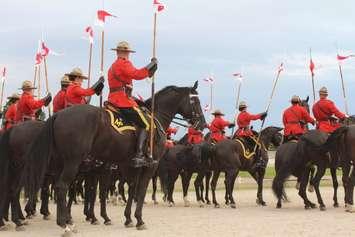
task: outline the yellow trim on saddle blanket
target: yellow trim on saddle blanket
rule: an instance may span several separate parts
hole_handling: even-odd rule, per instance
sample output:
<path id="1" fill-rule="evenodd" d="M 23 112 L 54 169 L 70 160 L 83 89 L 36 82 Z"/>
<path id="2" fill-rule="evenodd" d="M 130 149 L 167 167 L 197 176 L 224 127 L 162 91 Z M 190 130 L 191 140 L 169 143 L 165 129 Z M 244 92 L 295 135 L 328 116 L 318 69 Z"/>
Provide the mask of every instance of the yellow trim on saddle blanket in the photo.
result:
<path id="1" fill-rule="evenodd" d="M 108 113 L 110 117 L 110 121 L 111 125 L 117 132 L 121 134 L 125 131 L 130 130 L 130 131 L 134 131 L 137 129 L 133 126 L 125 126 L 122 120 L 116 118 L 111 110 L 105 109 L 107 113 Z"/>
<path id="2" fill-rule="evenodd" d="M 242 148 L 244 157 L 247 159 L 250 159 L 254 156 L 256 152 L 252 151 L 252 152 L 247 149 L 246 148 L 243 142 L 243 141 L 238 138 L 233 139 L 240 144 Z M 265 145 L 262 143 L 258 142 L 256 138 L 253 136 L 251 137 L 257 146 L 261 147 L 266 150 Z"/>

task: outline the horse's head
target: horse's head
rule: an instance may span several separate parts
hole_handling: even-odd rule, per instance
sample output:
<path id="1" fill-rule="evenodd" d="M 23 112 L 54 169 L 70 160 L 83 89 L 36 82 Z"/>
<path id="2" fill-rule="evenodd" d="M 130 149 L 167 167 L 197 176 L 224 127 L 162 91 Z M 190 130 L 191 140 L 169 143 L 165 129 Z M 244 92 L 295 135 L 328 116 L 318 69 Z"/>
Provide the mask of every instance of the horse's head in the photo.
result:
<path id="1" fill-rule="evenodd" d="M 157 109 L 157 112 L 162 120 L 166 120 L 169 124 L 176 114 L 180 114 L 184 119 L 189 120 L 193 123 L 195 128 L 202 130 L 205 126 L 206 122 L 203 114 L 197 90 L 198 83 L 197 80 L 192 87 L 184 87 L 170 86 L 166 87 L 160 91 L 156 95 L 156 100 L 155 105 Z M 152 99 L 147 99 L 146 103 L 148 107 L 152 107 L 151 106 Z"/>
<path id="2" fill-rule="evenodd" d="M 283 129 L 283 128 L 270 126 L 264 129 L 261 133 L 261 138 L 265 145 L 267 146 L 271 143 L 276 147 L 280 146 L 282 142 L 283 138 L 283 136 L 281 132 Z"/>
<path id="3" fill-rule="evenodd" d="M 309 96 L 307 96 L 306 99 L 301 100 L 300 105 L 305 108 L 308 112 L 310 112 L 310 108 L 308 103 L 309 101 Z"/>
<path id="4" fill-rule="evenodd" d="M 185 118 L 187 118 L 191 120 L 195 128 L 202 130 L 205 126 L 206 122 L 201 106 L 197 90 L 198 86 L 198 81 L 196 81 L 192 87 L 190 87 L 188 91 L 188 95 L 181 98 L 181 101 L 179 110 L 179 114 L 180 114 Z"/>

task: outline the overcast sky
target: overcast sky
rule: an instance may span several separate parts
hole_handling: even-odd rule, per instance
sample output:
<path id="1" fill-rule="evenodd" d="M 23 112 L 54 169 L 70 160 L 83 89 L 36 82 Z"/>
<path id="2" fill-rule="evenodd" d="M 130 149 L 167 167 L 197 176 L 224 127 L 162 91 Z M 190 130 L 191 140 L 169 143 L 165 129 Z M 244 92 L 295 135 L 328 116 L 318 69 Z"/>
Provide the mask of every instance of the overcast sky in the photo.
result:
<path id="1" fill-rule="evenodd" d="M 234 114 L 237 83 L 231 74 L 242 71 L 244 78 L 241 99 L 248 101 L 250 112 L 262 112 L 266 106 L 278 65 L 284 61 L 285 69 L 281 76 L 271 108 L 267 124 L 281 125 L 282 110 L 288 106 L 290 97 L 294 94 L 302 96 L 312 96 L 311 81 L 308 67 L 309 61 L 309 48 L 312 47 L 313 57 L 317 68 L 315 78 L 316 90 L 324 85 L 328 87 L 331 97 L 343 111 L 344 104 L 336 58 L 337 50 L 342 54 L 355 53 L 355 44 L 354 17 L 355 2 L 348 0 L 339 1 L 327 0 L 297 0 L 222 0 L 216 1 L 194 0 L 165 0 L 166 9 L 158 18 L 158 34 L 157 45 L 159 65 L 157 76 L 157 87 L 161 88 L 167 85 L 190 86 L 199 79 L 202 105 L 209 104 L 209 87 L 202 79 L 212 73 L 215 78 L 214 107 L 225 111 L 227 119 L 232 119 Z M 60 76 L 78 65 L 87 73 L 88 57 L 88 42 L 83 39 L 85 27 L 93 24 L 96 11 L 103 7 L 103 2 L 98 0 L 61 0 L 55 1 L 33 0 L 1 0 L 0 19 L 0 65 L 8 68 L 5 95 L 15 92 L 23 80 L 33 80 L 34 68 L 34 57 L 38 42 L 42 36 L 50 48 L 64 55 L 48 57 L 48 69 L 51 93 L 55 94 L 59 88 Z M 137 52 L 132 58 L 133 63 L 138 67 L 146 65 L 150 59 L 152 50 L 152 33 L 153 13 L 151 0 L 105 0 L 104 5 L 105 9 L 118 17 L 108 19 L 105 28 L 105 72 L 114 61 L 115 55 L 109 49 L 122 40 L 127 40 Z M 355 113 L 355 74 L 355 59 L 350 59 L 343 64 L 345 82 L 347 91 L 350 114 Z M 94 63 L 93 71 L 96 80 L 99 70 L 99 28 L 95 27 Z M 148 98 L 151 85 L 145 81 L 134 82 L 135 91 Z M 97 99 L 92 102 L 97 105 Z"/>

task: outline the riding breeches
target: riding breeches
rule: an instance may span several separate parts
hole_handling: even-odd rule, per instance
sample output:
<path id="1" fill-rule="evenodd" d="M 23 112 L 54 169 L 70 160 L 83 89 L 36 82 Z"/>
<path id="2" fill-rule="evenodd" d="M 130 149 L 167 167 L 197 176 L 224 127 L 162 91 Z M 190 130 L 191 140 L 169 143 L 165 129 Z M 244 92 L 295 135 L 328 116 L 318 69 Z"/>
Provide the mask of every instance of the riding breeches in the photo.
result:
<path id="1" fill-rule="evenodd" d="M 126 119 L 129 121 L 133 122 L 135 124 L 139 127 L 148 131 L 150 127 L 149 123 L 141 110 L 137 107 L 134 107 L 130 108 L 120 108 L 120 111 L 125 118 Z"/>

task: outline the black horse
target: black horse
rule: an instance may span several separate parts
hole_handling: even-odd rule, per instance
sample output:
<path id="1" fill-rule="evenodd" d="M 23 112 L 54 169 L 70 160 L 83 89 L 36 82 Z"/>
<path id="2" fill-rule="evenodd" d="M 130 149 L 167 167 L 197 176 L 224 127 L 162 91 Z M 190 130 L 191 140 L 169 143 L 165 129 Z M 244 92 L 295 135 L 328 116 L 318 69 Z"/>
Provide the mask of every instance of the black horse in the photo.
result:
<path id="1" fill-rule="evenodd" d="M 193 173 L 198 173 L 194 183 L 196 194 L 196 199 L 200 206 L 203 206 L 203 201 L 205 201 L 203 197 L 201 188 L 203 179 L 210 171 L 210 164 L 211 152 L 210 145 L 205 142 L 201 144 L 193 145 L 186 145 L 178 144 L 174 147 L 169 149 L 162 159 L 159 165 L 159 171 L 160 177 L 167 189 L 167 200 L 171 206 L 174 203 L 173 196 L 174 185 L 179 175 L 181 176 L 183 192 L 183 197 L 185 206 L 189 206 L 189 203 L 187 195 L 189 185 Z M 208 195 L 205 202 L 209 203 Z M 206 188 L 208 191 L 208 184 Z"/>
<path id="2" fill-rule="evenodd" d="M 312 208 L 316 208 L 316 205 L 309 200 L 307 196 L 306 189 L 310 175 L 311 167 L 315 165 L 317 169 L 316 175 L 312 179 L 312 183 L 314 186 L 320 208 L 320 210 L 325 210 L 326 208 L 321 196 L 319 188 L 320 180 L 324 176 L 326 168 L 329 166 L 329 159 L 330 157 L 328 152 L 331 151 L 331 144 L 336 142 L 338 138 L 342 136 L 346 128 L 340 128 L 329 136 L 325 133 L 318 130 L 310 130 L 297 141 L 291 141 L 280 146 L 276 153 L 275 162 L 276 175 L 273 181 L 272 188 L 275 194 L 278 199 L 277 208 L 281 208 L 281 201 L 284 196 L 285 198 L 285 193 L 283 185 L 287 178 L 291 175 L 298 177 L 300 181 L 299 195 L 303 198 L 305 207 L 307 209 Z"/>
<path id="3" fill-rule="evenodd" d="M 266 205 L 262 195 L 263 187 L 263 181 L 265 173 L 265 169 L 257 167 L 256 162 L 262 158 L 267 165 L 268 160 L 267 149 L 271 143 L 276 147 L 279 146 L 282 140 L 282 135 L 280 132 L 283 128 L 273 127 L 266 127 L 261 133 L 260 138 L 261 144 L 260 153 L 258 152 L 254 155 L 248 158 L 245 155 L 241 144 L 232 139 L 226 139 L 216 144 L 214 148 L 215 152 L 212 159 L 212 165 L 213 175 L 211 183 L 212 196 L 215 207 L 219 207 L 215 194 L 218 178 L 221 172 L 225 172 L 226 195 L 232 208 L 236 207 L 233 195 L 234 184 L 240 170 L 241 171 L 248 171 L 257 182 L 258 186 L 257 197 L 257 203 L 261 205 Z"/>
<path id="4" fill-rule="evenodd" d="M 129 195 L 125 211 L 125 227 L 132 227 L 131 210 L 133 197 L 137 197 L 137 203 L 135 215 L 137 222 L 136 229 L 144 229 L 145 225 L 142 219 L 142 211 L 144 199 L 149 181 L 154 174 L 157 166 L 136 169 L 132 167 L 131 161 L 135 153 L 136 135 L 135 131 L 127 131 L 121 134 L 116 132 L 110 125 L 110 119 L 105 110 L 90 105 L 80 105 L 71 107 L 56 114 L 47 120 L 45 127 L 31 148 L 29 154 L 30 163 L 28 162 L 26 178 L 27 182 L 27 187 L 31 196 L 37 192 L 43 179 L 48 160 L 51 154 L 55 154 L 63 160 L 63 170 L 56 184 L 57 202 L 57 224 L 68 232 L 73 231 L 72 221 L 69 215 L 65 198 L 69 184 L 75 179 L 80 163 L 90 155 L 96 159 L 118 164 L 119 168 L 129 185 Z M 164 145 L 166 138 L 164 132 L 168 127 L 175 115 L 179 114 L 188 119 L 192 119 L 201 126 L 205 126 L 205 121 L 198 96 L 197 81 L 193 87 L 182 87 L 170 86 L 163 89 L 156 94 L 155 115 L 159 122 L 156 125 L 153 155 L 156 160 L 160 159 L 164 152 Z M 151 107 L 151 100 L 146 101 L 147 106 Z"/>
<path id="5" fill-rule="evenodd" d="M 44 126 L 44 122 L 38 121 L 29 121 L 17 125 L 6 131 L 4 133 L 1 138 L 0 147 L 0 184 L 1 189 L 0 196 L 0 228 L 4 226 L 3 218 L 7 219 L 8 210 L 10 204 L 12 212 L 11 219 L 15 224 L 18 230 L 22 230 L 25 223 L 24 221 L 24 217 L 22 213 L 19 199 L 21 189 L 17 188 L 21 185 L 21 174 L 28 159 L 27 158 L 26 153 L 30 145 L 40 132 Z M 32 215 L 29 212 L 28 215 Z"/>

